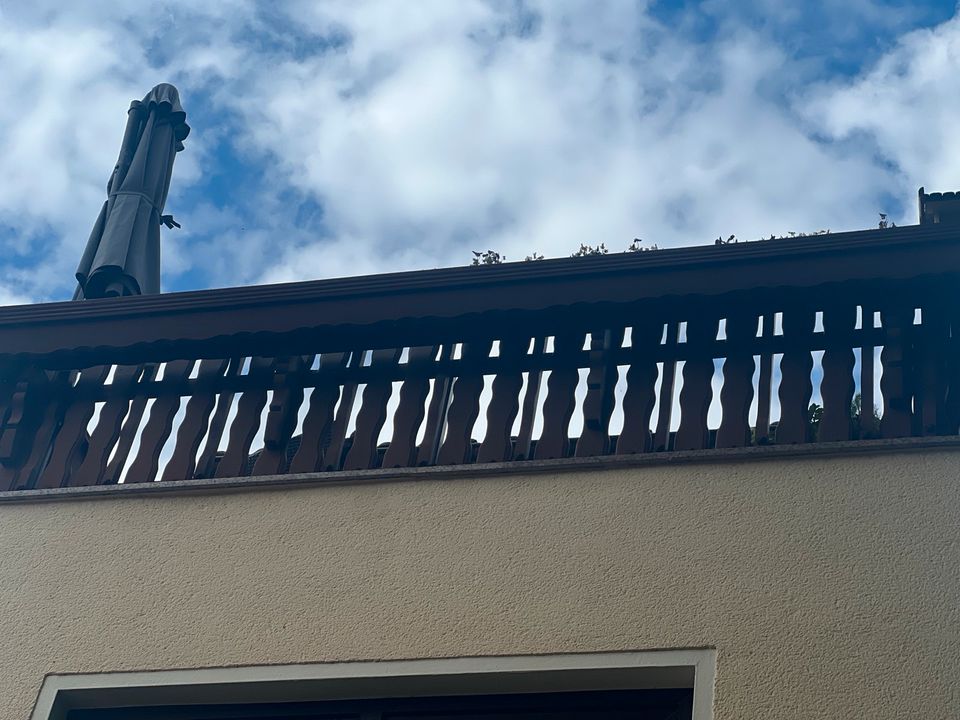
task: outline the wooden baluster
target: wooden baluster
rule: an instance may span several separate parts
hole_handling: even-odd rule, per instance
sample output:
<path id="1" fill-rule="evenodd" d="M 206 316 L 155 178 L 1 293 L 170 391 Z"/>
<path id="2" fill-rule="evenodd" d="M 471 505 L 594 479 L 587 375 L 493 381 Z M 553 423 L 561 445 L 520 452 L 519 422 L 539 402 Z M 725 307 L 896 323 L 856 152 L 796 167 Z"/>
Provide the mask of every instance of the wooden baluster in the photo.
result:
<path id="1" fill-rule="evenodd" d="M 237 404 L 237 412 L 231 427 L 227 448 L 215 471 L 215 477 L 241 477 L 247 475 L 250 458 L 250 447 L 260 425 L 262 412 L 265 405 L 274 362 L 272 358 L 252 357 L 249 369 L 249 379 L 256 387 L 244 391 Z"/>
<path id="2" fill-rule="evenodd" d="M 712 398 L 712 379 L 715 368 L 711 350 L 712 343 L 716 340 L 718 329 L 718 319 L 708 315 L 702 315 L 687 322 L 686 344 L 689 354 L 683 369 L 683 384 L 679 399 L 681 418 L 674 445 L 674 450 L 697 450 L 707 448 L 709 439 L 708 413 Z"/>
<path id="3" fill-rule="evenodd" d="M 492 383 L 492 393 L 486 416 L 487 431 L 478 452 L 477 463 L 500 462 L 512 459 L 513 447 L 511 433 L 513 425 L 519 409 L 519 394 L 523 385 L 523 377 L 520 363 L 525 356 L 530 343 L 530 337 L 521 338 L 503 338 L 500 343 L 500 367 Z"/>
<path id="4" fill-rule="evenodd" d="M 658 418 L 654 438 L 654 451 L 663 451 L 669 449 L 671 431 L 670 429 L 673 411 L 673 400 L 675 383 L 676 359 L 668 358 L 663 361 L 662 379 L 659 394 Z M 666 336 L 663 348 L 670 354 L 676 352 L 678 342 L 679 322 L 671 321 L 666 324 Z"/>
<path id="5" fill-rule="evenodd" d="M 859 423 L 859 430 L 860 438 L 875 438 L 879 436 L 879 430 L 874 419 L 875 399 L 875 388 L 874 345 L 870 337 L 874 331 L 874 314 L 873 305 L 863 304 L 861 314 L 861 326 L 866 338 L 861 350 L 861 383 L 860 387 L 861 399 L 861 407 Z"/>
<path id="6" fill-rule="evenodd" d="M 104 484 L 108 478 L 105 473 L 109 457 L 119 437 L 122 423 L 130 408 L 134 387 L 143 372 L 143 366 L 118 365 L 114 375 L 112 390 L 119 394 L 106 402 L 102 408 L 97 424 L 90 436 L 88 451 L 83 461 L 70 480 L 70 486 L 80 486 Z"/>
<path id="7" fill-rule="evenodd" d="M 849 440 L 851 431 L 851 405 L 855 389 L 853 374 L 855 356 L 853 351 L 856 316 L 856 306 L 851 302 L 839 302 L 829 305 L 823 312 L 823 325 L 826 347 L 822 360 L 823 378 L 821 384 L 821 394 L 823 402 L 823 411 L 819 427 L 819 441 L 826 442 Z"/>
<path id="8" fill-rule="evenodd" d="M 914 432 L 919 435 L 938 435 L 945 431 L 946 387 L 946 376 L 949 336 L 948 316 L 944 309 L 945 301 L 939 297 L 937 300 L 927 302 L 922 306 L 921 324 L 917 333 L 917 370 L 918 376 Z"/>
<path id="9" fill-rule="evenodd" d="M 540 394 L 543 374 L 542 370 L 529 370 L 527 377 L 527 387 L 524 395 L 521 413 L 521 420 L 516 443 L 513 452 L 514 459 L 521 460 L 530 458 L 533 431 L 536 418 L 536 412 Z M 546 338 L 542 337 L 534 338 L 532 357 L 534 361 L 542 360 L 544 353 Z"/>
<path id="10" fill-rule="evenodd" d="M 469 462 L 472 454 L 472 430 L 480 411 L 479 398 L 484 386 L 484 378 L 481 372 L 473 370 L 470 366 L 471 362 L 488 358 L 492 345 L 492 340 L 464 343 L 462 351 L 463 370 L 457 378 L 452 390 L 453 396 L 447 415 L 446 436 L 440 447 L 437 458 L 437 465 L 455 465 Z"/>
<path id="11" fill-rule="evenodd" d="M 945 376 L 946 380 L 946 397 L 944 405 L 944 416 L 940 430 L 942 435 L 956 435 L 960 430 L 960 310 L 955 306 L 948 306 L 947 317 L 949 328 L 949 336 L 947 344 Z"/>
<path id="12" fill-rule="evenodd" d="M 9 486 L 13 485 L 21 467 L 37 440 L 37 434 L 49 404 L 50 374 L 38 368 L 29 366 L 13 378 L 12 391 L 8 397 L 0 425 L 0 483 Z"/>
<path id="13" fill-rule="evenodd" d="M 809 407 L 812 390 L 811 372 L 813 367 L 813 358 L 810 350 L 815 320 L 815 311 L 805 308 L 796 307 L 784 310 L 782 322 L 783 332 L 786 343 L 785 350 L 781 362 L 781 381 L 779 393 L 781 415 L 777 430 L 776 439 L 778 444 L 795 444 L 807 442 L 809 437 Z"/>
<path id="14" fill-rule="evenodd" d="M 755 431 L 755 444 L 760 445 L 768 443 L 770 439 L 770 421 L 772 394 L 773 362 L 773 353 L 769 350 L 763 350 L 759 355 L 759 371 L 757 392 L 758 408 Z M 767 342 L 774 336 L 774 313 L 766 313 L 761 317 L 762 327 L 762 339 Z"/>
<path id="15" fill-rule="evenodd" d="M 7 417 L 10 410 L 10 405 L 22 368 L 18 367 L 10 367 L 6 363 L 0 362 L 0 424 L 2 424 L 2 420 Z"/>
<path id="16" fill-rule="evenodd" d="M 387 407 L 392 391 L 392 381 L 389 377 L 372 381 L 366 385 L 357 417 L 353 442 L 344 461 L 343 470 L 359 470 L 377 467 L 378 462 L 377 443 L 379 436 L 387 417 Z M 391 370 L 397 363 L 402 352 L 402 348 L 380 349 L 372 351 L 371 370 Z"/>
<path id="17" fill-rule="evenodd" d="M 195 363 L 195 360 L 180 360 L 167 363 L 163 378 L 160 382 L 162 386 L 161 393 L 154 401 L 147 423 L 142 432 L 140 446 L 127 474 L 126 483 L 154 482 L 157 478 L 160 455 L 171 432 L 174 419 L 181 405 L 181 390 Z"/>
<path id="18" fill-rule="evenodd" d="M 384 456 L 383 467 L 406 467 L 415 465 L 417 453 L 416 438 L 425 414 L 425 403 L 430 387 L 430 378 L 426 371 L 433 362 L 439 350 L 439 345 L 414 347 L 409 348 L 407 367 L 413 374 L 406 379 L 401 386 L 399 403 L 393 421 L 394 429 L 393 436 Z"/>
<path id="19" fill-rule="evenodd" d="M 300 407 L 303 403 L 304 391 L 300 374 L 305 361 L 301 355 L 278 359 L 274 366 L 273 385 L 273 394 L 266 420 L 264 436 L 264 446 L 257 459 L 252 472 L 256 476 L 279 474 L 285 471 L 287 446 L 296 427 Z"/>
<path id="20" fill-rule="evenodd" d="M 421 466 L 435 464 L 439 450 L 447 411 L 449 406 L 452 383 L 452 379 L 449 374 L 439 374 L 434 378 L 433 391 L 427 412 L 424 438 L 417 452 L 417 464 Z M 451 342 L 444 345 L 442 353 L 442 359 L 447 362 L 453 359 L 456 344 Z"/>
<path id="21" fill-rule="evenodd" d="M 72 390 L 72 383 L 77 379 L 78 371 L 50 372 L 51 378 L 42 396 L 43 407 L 38 416 L 38 425 L 32 434 L 32 444 L 24 460 L 15 467 L 3 467 L 4 472 L 0 484 L 7 489 L 32 489 L 52 449 L 52 444 L 63 418 Z"/>
<path id="22" fill-rule="evenodd" d="M 14 378 L 0 418 L 0 463 L 6 468 L 14 467 L 19 457 L 16 446 L 23 445 L 24 430 L 29 430 L 30 423 L 26 422 L 27 417 L 30 413 L 30 404 L 27 397 L 36 381 L 36 373 L 25 369 Z"/>
<path id="23" fill-rule="evenodd" d="M 142 374 L 133 392 L 134 396 L 131 401 L 128 413 L 123 421 L 120 433 L 100 484 L 115 484 L 119 482 L 133 445 L 136 439 L 149 398 L 145 393 L 139 390 L 140 386 L 154 381 L 159 370 L 159 364 L 149 363 L 142 366 Z"/>
<path id="24" fill-rule="evenodd" d="M 615 402 L 614 395 L 618 378 L 618 370 L 612 351 L 619 349 L 622 345 L 625 331 L 622 327 L 591 333 L 590 350 L 590 367 L 587 378 L 587 392 L 583 404 L 584 425 L 574 453 L 578 457 L 586 457 L 604 455 L 610 451 L 609 425 Z"/>
<path id="25" fill-rule="evenodd" d="M 223 414 L 225 419 L 231 403 L 232 395 L 220 394 L 220 405 L 217 404 L 216 383 L 222 379 L 230 363 L 227 359 L 205 359 L 200 361 L 196 379 L 190 383 L 192 392 L 186 406 L 185 414 L 178 430 L 173 452 L 162 473 L 161 481 L 170 481 L 190 479 L 196 477 L 211 477 L 212 467 L 202 462 L 196 463 L 197 452 L 207 432 L 210 415 L 217 405 L 217 415 Z M 211 460 L 215 456 L 220 437 L 215 438 L 210 435 L 204 453 L 211 453 Z M 239 359 L 232 364 L 240 365 Z"/>
<path id="26" fill-rule="evenodd" d="M 1 428 L 3 419 L 7 418 L 14 409 L 16 391 L 19 381 L 20 368 L 4 367 L 0 364 L 0 426 Z M 15 487 L 19 470 L 15 468 L 8 467 L 0 461 L 0 488 L 9 489 Z"/>
<path id="27" fill-rule="evenodd" d="M 315 472 L 321 469 L 330 441 L 335 409 L 341 393 L 340 380 L 325 378 L 324 373 L 345 368 L 351 354 L 346 352 L 322 354 L 320 360 L 320 371 L 321 379 L 314 389 L 311 395 L 309 408 L 304 420 L 300 446 L 292 461 L 289 469 L 289 473 L 304 473 Z"/>
<path id="28" fill-rule="evenodd" d="M 194 478 L 208 478 L 213 476 L 219 453 L 220 445 L 232 407 L 235 393 L 224 391 L 214 398 L 216 408 L 210 417 L 203 448 L 196 463 Z M 243 358 L 233 358 L 227 363 L 224 378 L 233 378 L 237 376 L 242 366 Z"/>
<path id="29" fill-rule="evenodd" d="M 17 489 L 29 480 L 29 470 L 25 470 L 25 463 L 44 455 L 46 448 L 38 446 L 47 441 L 57 420 L 56 409 L 58 404 L 51 394 L 51 382 L 55 375 L 35 367 L 27 367 L 17 376 L 10 378 L 13 384 L 6 387 L 4 406 L 2 410 L 0 428 L 0 489 Z"/>
<path id="30" fill-rule="evenodd" d="M 656 402 L 655 386 L 658 375 L 656 356 L 663 330 L 663 323 L 645 320 L 641 320 L 633 326 L 631 341 L 631 361 L 626 377 L 627 385 L 623 400 L 624 425 L 617 442 L 616 454 L 623 455 L 649 452 L 652 448 L 652 435 L 650 429 L 651 415 Z"/>
<path id="31" fill-rule="evenodd" d="M 884 411 L 881 422 L 881 436 L 885 438 L 907 437 L 911 435 L 912 429 L 913 394 L 912 390 L 913 356 L 913 329 L 914 307 L 901 305 L 884 308 L 881 313 L 881 321 L 885 331 L 884 347 L 881 354 L 883 373 L 881 379 L 881 390 L 884 401 Z"/>
<path id="32" fill-rule="evenodd" d="M 576 362 L 576 356 L 583 346 L 585 333 L 567 333 L 555 336 L 554 353 L 559 366 L 551 371 L 547 384 L 547 394 L 543 409 L 544 417 L 542 434 L 536 446 L 535 457 L 539 459 L 564 458 L 569 454 L 569 426 L 576 403 L 575 393 L 579 380 L 579 374 Z"/>
<path id="33" fill-rule="evenodd" d="M 725 327 L 727 354 L 723 367 L 723 384 L 720 396 L 722 412 L 721 423 L 716 435 L 716 448 L 742 447 L 751 445 L 749 414 L 754 393 L 752 381 L 755 369 L 753 349 L 756 343 L 757 313 L 739 308 L 727 315 Z"/>
<path id="34" fill-rule="evenodd" d="M 69 485 L 72 473 L 82 459 L 88 444 L 87 426 L 95 411 L 96 401 L 82 397 L 101 387 L 110 370 L 109 364 L 82 369 L 76 388 L 64 390 L 68 395 L 67 406 L 61 426 L 54 439 L 50 456 L 35 485 L 36 488 L 55 488 Z"/>
<path id="35" fill-rule="evenodd" d="M 327 471 L 339 470 L 344 457 L 344 450 L 346 442 L 346 434 L 351 416 L 352 416 L 359 384 L 355 382 L 345 382 L 342 387 L 339 405 L 330 430 L 329 444 L 324 456 L 323 469 Z M 364 351 L 353 351 L 350 356 L 348 366 L 351 369 L 363 367 L 363 361 L 366 354 Z"/>

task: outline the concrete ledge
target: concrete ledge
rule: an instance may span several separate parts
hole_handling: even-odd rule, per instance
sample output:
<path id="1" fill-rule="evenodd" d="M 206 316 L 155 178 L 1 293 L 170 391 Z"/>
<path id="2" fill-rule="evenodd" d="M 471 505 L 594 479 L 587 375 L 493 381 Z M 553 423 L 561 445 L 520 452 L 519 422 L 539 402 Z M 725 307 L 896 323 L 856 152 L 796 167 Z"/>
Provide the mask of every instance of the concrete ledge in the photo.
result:
<path id="1" fill-rule="evenodd" d="M 960 436 L 946 436 L 834 442 L 799 445 L 773 445 L 754 447 L 651 453 L 621 456 L 607 456 L 474 464 L 454 466 L 432 466 L 243 477 L 203 479 L 0 492 L 0 503 L 28 503 L 50 501 L 90 500 L 102 497 L 137 497 L 156 494 L 176 494 L 245 491 L 288 487 L 477 478 L 510 474 L 523 475 L 608 470 L 637 467 L 765 461 L 775 461 L 789 458 L 872 455 L 937 450 L 960 451 Z"/>

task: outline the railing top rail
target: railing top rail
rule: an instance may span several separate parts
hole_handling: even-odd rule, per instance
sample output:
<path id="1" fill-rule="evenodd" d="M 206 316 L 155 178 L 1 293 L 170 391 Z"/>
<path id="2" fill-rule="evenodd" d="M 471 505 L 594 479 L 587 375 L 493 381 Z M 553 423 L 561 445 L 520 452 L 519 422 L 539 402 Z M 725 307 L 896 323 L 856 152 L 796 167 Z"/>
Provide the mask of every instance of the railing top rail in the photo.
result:
<path id="1" fill-rule="evenodd" d="M 960 232 L 955 226 L 919 225 L 905 227 L 787 238 L 719 246 L 702 246 L 644 252 L 398 273 L 262 286 L 252 286 L 80 302 L 50 303 L 0 308 L 0 357 L 32 357 L 81 350 L 103 352 L 133 347 L 146 348 L 181 342 L 194 344 L 219 338 L 271 335 L 333 328 L 383 326 L 403 321 L 431 319 L 446 320 L 482 314 L 542 310 L 586 304 L 620 304 L 655 300 L 743 294 L 745 298 L 763 291 L 807 288 L 828 284 L 899 280 L 960 273 Z"/>

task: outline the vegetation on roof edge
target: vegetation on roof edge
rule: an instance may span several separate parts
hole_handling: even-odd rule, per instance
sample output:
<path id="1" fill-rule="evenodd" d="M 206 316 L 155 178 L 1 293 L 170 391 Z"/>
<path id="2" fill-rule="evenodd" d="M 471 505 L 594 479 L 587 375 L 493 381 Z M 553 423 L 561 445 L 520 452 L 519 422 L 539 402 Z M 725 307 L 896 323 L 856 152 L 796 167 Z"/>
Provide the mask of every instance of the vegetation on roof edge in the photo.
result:
<path id="1" fill-rule="evenodd" d="M 772 234 L 768 237 L 763 237 L 750 241 L 741 241 L 733 233 L 724 240 L 722 234 L 713 241 L 713 245 L 720 245 L 737 244 L 741 242 L 765 242 L 775 240 L 808 237 L 826 235 L 831 233 L 831 229 L 821 229 L 810 232 L 798 232 L 790 231 L 784 235 L 778 235 Z M 495 265 L 507 262 L 507 256 L 492 249 L 482 251 L 472 251 L 473 256 L 471 266 Z M 610 254 L 604 242 L 598 245 L 581 244 L 578 250 L 572 253 L 570 257 L 582 257 Z M 615 254 L 656 251 L 660 249 L 656 244 L 644 247 L 642 238 L 634 238 L 624 251 Z M 879 219 L 877 229 L 897 228 L 896 224 L 888 219 L 887 213 L 878 213 Z M 535 251 L 525 257 L 523 261 L 528 262 L 544 260 L 545 256 Z"/>

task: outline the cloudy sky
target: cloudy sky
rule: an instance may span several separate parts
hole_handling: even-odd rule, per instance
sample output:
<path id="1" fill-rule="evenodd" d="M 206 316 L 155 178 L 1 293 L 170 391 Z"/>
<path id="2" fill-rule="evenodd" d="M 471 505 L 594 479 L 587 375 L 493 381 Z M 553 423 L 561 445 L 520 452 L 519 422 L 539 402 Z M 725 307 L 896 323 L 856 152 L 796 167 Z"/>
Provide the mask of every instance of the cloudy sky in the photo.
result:
<path id="1" fill-rule="evenodd" d="M 635 236 L 664 247 L 709 243 L 720 234 L 748 239 L 793 231 L 874 227 L 881 210 L 899 223 L 915 223 L 917 187 L 944 191 L 960 187 L 960 23 L 954 3 L 919 0 L 906 4 L 869 0 L 633 2 L 629 0 L 326 0 L 278 2 L 231 0 L 144 2 L 0 0 L 0 303 L 66 299 L 73 293 L 73 272 L 100 205 L 119 148 L 127 105 L 159 81 L 178 85 L 193 131 L 177 161 L 168 208 L 184 229 L 164 232 L 164 290 L 169 291 L 467 264 L 474 249 L 495 249 L 516 260 L 532 252 L 563 257 L 585 242 L 622 250 Z"/>

